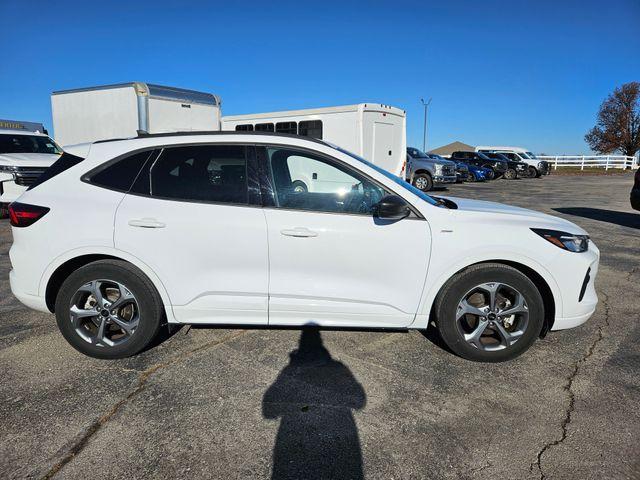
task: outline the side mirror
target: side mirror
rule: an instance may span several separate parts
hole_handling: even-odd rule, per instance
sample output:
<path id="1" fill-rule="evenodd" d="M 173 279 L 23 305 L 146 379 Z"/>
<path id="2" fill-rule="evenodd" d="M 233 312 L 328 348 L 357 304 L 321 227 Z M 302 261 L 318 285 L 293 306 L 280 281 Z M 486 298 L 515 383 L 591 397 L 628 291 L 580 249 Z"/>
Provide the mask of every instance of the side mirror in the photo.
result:
<path id="1" fill-rule="evenodd" d="M 411 210 L 405 200 L 396 195 L 387 195 L 380 200 L 375 209 L 375 216 L 381 219 L 397 221 L 407 217 L 411 214 Z"/>

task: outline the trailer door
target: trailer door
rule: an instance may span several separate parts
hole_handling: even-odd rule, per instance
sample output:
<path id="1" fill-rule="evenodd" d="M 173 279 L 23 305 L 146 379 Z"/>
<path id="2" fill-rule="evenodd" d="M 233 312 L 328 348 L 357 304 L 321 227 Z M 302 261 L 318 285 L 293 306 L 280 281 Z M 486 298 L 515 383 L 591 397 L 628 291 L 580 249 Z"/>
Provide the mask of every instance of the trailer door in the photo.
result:
<path id="1" fill-rule="evenodd" d="M 372 159 L 373 163 L 389 171 L 393 172 L 395 168 L 394 161 L 394 125 L 390 123 L 375 121 L 373 127 L 374 127 L 373 136 L 373 146 Z"/>

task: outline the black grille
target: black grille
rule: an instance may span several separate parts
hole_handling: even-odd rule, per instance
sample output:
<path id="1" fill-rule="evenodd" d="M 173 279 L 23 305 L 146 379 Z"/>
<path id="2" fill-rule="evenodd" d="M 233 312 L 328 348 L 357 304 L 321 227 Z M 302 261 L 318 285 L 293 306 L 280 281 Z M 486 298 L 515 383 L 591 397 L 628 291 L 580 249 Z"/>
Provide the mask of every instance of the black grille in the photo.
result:
<path id="1" fill-rule="evenodd" d="M 18 168 L 14 175 L 15 179 L 15 184 L 23 186 L 31 186 L 44 172 L 47 169 L 43 167 L 18 167 Z"/>

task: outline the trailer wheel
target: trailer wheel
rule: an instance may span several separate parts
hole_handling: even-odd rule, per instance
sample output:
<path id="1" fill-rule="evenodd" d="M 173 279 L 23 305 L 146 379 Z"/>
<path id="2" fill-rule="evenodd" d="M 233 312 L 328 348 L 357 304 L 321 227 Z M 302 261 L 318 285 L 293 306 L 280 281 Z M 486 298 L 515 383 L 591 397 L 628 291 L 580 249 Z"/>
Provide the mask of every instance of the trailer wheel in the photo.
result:
<path id="1" fill-rule="evenodd" d="M 414 177 L 413 184 L 415 187 L 424 192 L 430 191 L 433 187 L 433 180 L 429 174 L 416 174 Z"/>
<path id="2" fill-rule="evenodd" d="M 308 187 L 303 181 L 297 180 L 293 182 L 292 183 L 292 191 L 295 193 L 304 193 L 308 192 Z"/>

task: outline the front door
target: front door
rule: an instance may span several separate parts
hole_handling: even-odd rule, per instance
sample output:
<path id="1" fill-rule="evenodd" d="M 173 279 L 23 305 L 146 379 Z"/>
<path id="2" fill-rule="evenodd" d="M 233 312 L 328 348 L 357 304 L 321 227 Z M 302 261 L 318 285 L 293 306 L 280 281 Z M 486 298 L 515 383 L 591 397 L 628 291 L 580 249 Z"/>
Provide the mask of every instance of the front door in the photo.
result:
<path id="1" fill-rule="evenodd" d="M 158 156 L 150 159 L 117 210 L 115 225 L 115 246 L 134 255 L 156 272 L 167 290 L 176 320 L 188 323 L 225 323 L 266 324 L 268 300 L 268 258 L 266 222 L 259 200 L 251 197 L 247 184 L 247 163 L 252 161 L 253 148 L 237 145 L 198 145 L 165 147 Z"/>
<path id="2" fill-rule="evenodd" d="M 372 215 L 373 206 L 388 192 L 381 186 L 340 161 L 306 151 L 282 147 L 259 148 L 260 156 L 269 166 L 274 205 L 264 207 L 268 229 L 270 266 L 269 285 L 269 325 L 302 325 L 315 324 L 325 326 L 402 327 L 411 325 L 417 311 L 427 272 L 430 248 L 430 229 L 427 221 L 416 217 L 394 222 L 382 222 Z M 314 177 L 327 180 L 320 188 L 297 188 L 301 182 Z"/>

